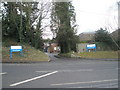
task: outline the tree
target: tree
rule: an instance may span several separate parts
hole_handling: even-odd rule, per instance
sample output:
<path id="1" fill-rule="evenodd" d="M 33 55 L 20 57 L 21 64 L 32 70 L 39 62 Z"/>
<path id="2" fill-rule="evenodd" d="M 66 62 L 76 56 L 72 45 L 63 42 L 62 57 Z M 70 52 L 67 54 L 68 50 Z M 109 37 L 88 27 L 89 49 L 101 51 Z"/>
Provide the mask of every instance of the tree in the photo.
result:
<path id="1" fill-rule="evenodd" d="M 71 51 L 73 46 L 74 45 L 76 46 L 76 42 L 72 42 L 75 41 L 75 31 L 74 27 L 76 26 L 75 23 L 75 17 L 74 8 L 71 3 L 72 2 L 54 2 L 53 5 L 51 17 L 52 21 L 51 19 L 52 22 L 51 29 L 54 34 L 56 34 L 57 41 L 61 48 L 61 53 L 67 53 Z M 75 44 L 71 44 L 72 43 L 73 43 Z"/>
<path id="2" fill-rule="evenodd" d="M 42 13 L 40 9 L 38 9 L 38 2 L 3 2 L 2 17 L 2 32 L 3 30 L 2 34 L 4 39 L 4 37 L 8 38 L 12 38 L 16 39 L 17 42 L 24 42 L 29 44 L 37 48 L 37 49 L 41 49 L 43 48 L 42 33 L 43 28 L 42 21 L 45 17 L 47 15 L 43 15 L 47 13 L 43 12 Z M 35 29 L 33 23 L 37 23 L 36 27 Z M 46 9 L 41 6 L 42 7 L 42 11 L 43 11 Z M 39 13 L 39 14 L 37 13 L 38 11 Z M 37 21 L 38 19 L 38 23 Z"/>
<path id="3" fill-rule="evenodd" d="M 111 41 L 111 39 L 107 31 L 102 29 L 101 27 L 100 30 L 96 31 L 95 36 L 95 41 L 100 42 L 102 42 L 107 43 L 110 39 Z"/>
<path id="4" fill-rule="evenodd" d="M 108 46 L 106 47 L 110 47 L 112 50 L 116 50 L 117 48 L 114 42 L 110 36 L 110 35 L 107 30 L 105 30 L 101 28 L 99 29 L 101 30 L 96 31 L 95 36 L 95 41 L 97 42 L 104 43 L 104 44 Z"/>
<path id="5" fill-rule="evenodd" d="M 110 34 L 111 32 L 112 31 L 116 31 L 117 33 L 118 31 L 118 35 L 115 36 L 111 34 L 110 35 L 111 38 L 114 43 L 119 50 L 120 50 L 120 46 L 119 41 L 120 43 L 119 35 L 118 37 L 119 33 L 119 21 L 118 17 L 119 18 L 118 14 L 120 7 L 120 3 L 119 5 L 120 2 L 119 1 L 117 2 L 116 3 L 113 7 L 112 5 L 112 9 L 110 6 L 109 10 L 110 8 L 109 13 L 108 19 L 106 23 L 106 26 L 105 26 L 109 32 Z M 113 15 L 112 16 L 113 10 L 115 14 Z M 114 32 L 112 32 L 112 33 L 113 33 Z M 117 38 L 116 39 L 116 37 L 117 37 Z"/>
<path id="6" fill-rule="evenodd" d="M 39 7 L 35 10 L 34 14 L 35 13 L 33 17 L 35 18 L 35 23 L 38 23 L 36 24 L 33 23 L 34 26 L 36 26 L 36 28 L 34 32 L 35 38 L 34 36 L 35 40 L 33 41 L 35 41 L 34 46 L 37 48 L 43 49 L 43 38 L 42 40 L 43 31 L 46 30 L 44 29 L 50 25 L 44 25 L 43 23 L 46 18 L 49 19 L 46 17 L 50 16 L 47 14 L 49 14 L 51 3 L 49 2 L 45 2 L 41 0 L 38 4 L 39 4 Z M 39 47 L 42 46 L 41 48 Z"/>
<path id="7" fill-rule="evenodd" d="M 14 3 L 7 2 L 9 3 L 3 3 L 4 5 L 5 11 L 3 11 L 2 16 L 2 31 L 3 39 L 5 37 L 9 37 L 16 38 L 18 40 L 19 36 L 19 32 L 18 34 L 19 30 L 18 26 L 20 26 L 20 22 L 19 24 L 20 20 L 20 15 L 17 14 L 17 4 L 13 2 Z"/>

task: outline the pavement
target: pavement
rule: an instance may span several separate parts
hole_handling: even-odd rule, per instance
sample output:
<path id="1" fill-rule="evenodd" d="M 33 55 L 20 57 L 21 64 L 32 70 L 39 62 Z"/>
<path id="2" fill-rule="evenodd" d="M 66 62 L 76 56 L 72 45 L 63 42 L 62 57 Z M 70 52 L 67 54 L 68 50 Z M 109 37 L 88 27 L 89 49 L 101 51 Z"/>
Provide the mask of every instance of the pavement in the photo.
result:
<path id="1" fill-rule="evenodd" d="M 24 64 L 16 63 L 6 63 L 2 64 L 2 73 L 0 73 L 0 74 L 2 77 L 2 88 L 118 88 L 118 70 L 120 69 L 118 66 L 118 61 L 114 61 L 96 60 L 75 59 L 59 58 L 53 56 L 57 54 L 48 54 L 51 59 L 51 61 L 50 62 L 32 63 L 22 63 Z"/>

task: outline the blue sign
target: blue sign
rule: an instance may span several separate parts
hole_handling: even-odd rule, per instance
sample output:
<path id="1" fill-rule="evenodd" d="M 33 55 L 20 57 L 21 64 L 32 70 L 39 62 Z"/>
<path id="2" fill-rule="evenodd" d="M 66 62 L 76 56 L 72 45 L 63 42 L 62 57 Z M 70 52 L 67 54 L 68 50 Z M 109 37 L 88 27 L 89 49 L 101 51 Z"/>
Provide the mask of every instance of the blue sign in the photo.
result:
<path id="1" fill-rule="evenodd" d="M 22 46 L 11 46 L 10 49 L 10 59 L 12 59 L 12 52 L 20 52 L 21 56 L 23 52 L 22 51 Z"/>
<path id="2" fill-rule="evenodd" d="M 96 50 L 96 44 L 90 44 L 86 46 L 86 50 L 88 53 L 88 50 L 93 49 L 94 49 L 95 52 Z"/>

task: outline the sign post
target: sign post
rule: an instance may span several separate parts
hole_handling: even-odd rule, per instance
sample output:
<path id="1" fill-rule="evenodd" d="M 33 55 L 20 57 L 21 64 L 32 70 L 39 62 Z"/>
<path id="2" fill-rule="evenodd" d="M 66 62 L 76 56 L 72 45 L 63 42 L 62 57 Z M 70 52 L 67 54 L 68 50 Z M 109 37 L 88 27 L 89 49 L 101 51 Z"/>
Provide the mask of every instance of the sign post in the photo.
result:
<path id="1" fill-rule="evenodd" d="M 10 59 L 12 59 L 12 52 L 20 52 L 21 56 L 23 54 L 22 47 L 23 46 L 11 46 L 10 49 Z"/>
<path id="2" fill-rule="evenodd" d="M 90 44 L 86 46 L 86 50 L 87 52 L 92 49 L 96 52 L 96 44 Z"/>

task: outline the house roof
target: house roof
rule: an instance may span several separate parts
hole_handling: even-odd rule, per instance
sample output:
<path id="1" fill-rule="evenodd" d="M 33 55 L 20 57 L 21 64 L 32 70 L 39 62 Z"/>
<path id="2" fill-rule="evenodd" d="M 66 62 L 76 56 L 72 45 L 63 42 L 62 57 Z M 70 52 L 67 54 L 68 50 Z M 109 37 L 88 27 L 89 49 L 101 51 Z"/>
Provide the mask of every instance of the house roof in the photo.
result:
<path id="1" fill-rule="evenodd" d="M 80 41 L 87 41 L 94 40 L 94 37 L 95 33 L 93 32 L 87 32 L 79 34 Z"/>

